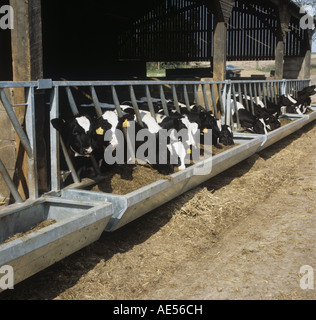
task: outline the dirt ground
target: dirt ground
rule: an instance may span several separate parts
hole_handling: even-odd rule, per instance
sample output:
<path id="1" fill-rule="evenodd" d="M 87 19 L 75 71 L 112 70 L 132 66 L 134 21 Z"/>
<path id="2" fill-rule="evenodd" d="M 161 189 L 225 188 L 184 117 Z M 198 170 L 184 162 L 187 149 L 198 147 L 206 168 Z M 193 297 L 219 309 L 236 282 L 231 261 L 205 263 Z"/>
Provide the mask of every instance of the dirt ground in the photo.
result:
<path id="1" fill-rule="evenodd" d="M 299 271 L 301 266 L 306 265 L 316 268 L 316 245 L 315 241 L 316 219 L 315 209 L 316 199 L 316 125 L 315 121 L 304 128 L 183 195 L 113 233 L 104 233 L 98 241 L 15 286 L 14 290 L 8 290 L 0 294 L 0 299 L 60 299 L 64 300 L 83 299 L 128 300 L 193 299 L 209 300 L 214 299 L 316 299 L 316 290 L 301 290 Z"/>

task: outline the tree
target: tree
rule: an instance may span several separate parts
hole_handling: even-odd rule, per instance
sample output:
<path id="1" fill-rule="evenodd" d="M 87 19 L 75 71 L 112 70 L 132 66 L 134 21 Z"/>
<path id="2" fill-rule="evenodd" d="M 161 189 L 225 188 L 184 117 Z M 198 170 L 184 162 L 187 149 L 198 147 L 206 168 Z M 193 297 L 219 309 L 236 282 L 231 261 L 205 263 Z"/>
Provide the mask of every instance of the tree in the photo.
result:
<path id="1" fill-rule="evenodd" d="M 316 5 L 316 1 L 314 0 L 294 0 L 292 1 L 296 3 L 300 6 L 305 8 L 307 7 L 311 7 L 314 13 L 315 13 Z"/>

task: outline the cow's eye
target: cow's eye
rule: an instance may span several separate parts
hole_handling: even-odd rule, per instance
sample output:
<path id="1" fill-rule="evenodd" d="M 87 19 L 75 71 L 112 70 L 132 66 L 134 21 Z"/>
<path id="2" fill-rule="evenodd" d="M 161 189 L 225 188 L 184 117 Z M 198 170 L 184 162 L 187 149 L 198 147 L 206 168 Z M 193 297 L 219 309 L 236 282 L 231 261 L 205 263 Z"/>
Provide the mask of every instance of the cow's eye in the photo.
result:
<path id="1" fill-rule="evenodd" d="M 74 134 L 72 135 L 79 135 L 81 133 L 79 131 L 75 130 L 74 129 L 72 133 Z"/>

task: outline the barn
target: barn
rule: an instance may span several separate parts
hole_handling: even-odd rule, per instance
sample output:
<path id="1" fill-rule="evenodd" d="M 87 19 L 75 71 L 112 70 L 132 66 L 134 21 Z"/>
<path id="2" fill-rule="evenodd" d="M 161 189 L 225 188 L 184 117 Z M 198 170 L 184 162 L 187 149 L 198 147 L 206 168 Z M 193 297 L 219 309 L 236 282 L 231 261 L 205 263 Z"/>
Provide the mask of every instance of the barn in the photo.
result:
<path id="1" fill-rule="evenodd" d="M 14 222 L 22 209 L 30 220 L 29 225 L 40 219 L 42 210 L 48 216 L 63 218 L 63 209 L 70 213 L 86 211 L 88 215 L 97 214 L 99 221 L 84 226 L 85 230 L 95 229 L 84 243 L 80 243 L 72 250 L 77 250 L 96 240 L 103 230 L 113 231 L 210 178 L 295 131 L 316 118 L 315 111 L 311 105 L 308 116 L 285 111 L 283 115 L 290 123 L 266 135 L 239 132 L 242 123 L 238 117 L 234 120 L 234 113 L 243 96 L 247 97 L 245 108 L 254 115 L 259 99 L 267 106 L 267 100 L 277 105 L 280 95 L 289 95 L 298 101 L 302 89 L 310 87 L 311 51 L 313 30 L 304 24 L 305 13 L 292 0 L 170 0 L 101 2 L 93 0 L 88 3 L 79 1 L 1 0 L 0 6 L 11 5 L 14 13 L 14 29 L 0 30 L 0 88 L 1 92 L 0 111 L 0 151 L 2 180 L 0 179 L 1 201 L 5 204 L 3 216 L 12 213 Z M 143 185 L 121 197 L 108 191 L 96 194 L 85 190 L 100 181 L 96 161 L 92 160 L 97 178 L 81 180 L 76 173 L 61 136 L 50 124 L 51 120 L 66 112 L 77 115 L 81 105 L 92 105 L 97 116 L 102 116 L 102 104 L 110 103 L 120 116 L 122 112 L 120 103 L 129 99 L 134 110 L 136 119 L 141 123 L 139 97 L 146 95 L 150 111 L 153 116 L 153 98 L 159 98 L 165 115 L 169 116 L 168 101 L 172 100 L 178 112 L 181 102 L 188 110 L 191 104 L 201 105 L 209 112 L 213 113 L 220 122 L 233 130 L 237 145 L 232 150 L 217 157 L 211 173 L 203 174 L 194 168 L 183 175 L 178 172 L 172 180 L 152 181 L 149 190 Z M 234 79 L 227 77 L 228 61 L 259 61 L 270 60 L 276 63 L 270 77 L 251 76 Z M 164 78 L 147 77 L 148 62 L 206 62 L 208 66 L 168 70 Z M 46 267 L 44 264 L 36 268 L 31 266 L 19 281 Z M 65 172 L 72 177 L 71 185 L 64 189 L 61 177 Z M 3 231 L 0 240 L 4 240 L 14 232 Z M 49 243 L 54 242 L 56 229 L 52 231 Z M 0 228 L 12 223 L 6 217 Z M 55 256 L 47 258 L 48 265 L 56 261 Z M 86 223 L 90 219 L 81 217 L 79 225 Z M 26 228 L 20 221 L 16 228 Z M 61 169 L 62 160 L 68 165 Z M 62 225 L 63 232 L 70 228 Z M 65 250 L 64 257 L 72 253 Z M 107 204 L 99 207 L 101 201 Z"/>

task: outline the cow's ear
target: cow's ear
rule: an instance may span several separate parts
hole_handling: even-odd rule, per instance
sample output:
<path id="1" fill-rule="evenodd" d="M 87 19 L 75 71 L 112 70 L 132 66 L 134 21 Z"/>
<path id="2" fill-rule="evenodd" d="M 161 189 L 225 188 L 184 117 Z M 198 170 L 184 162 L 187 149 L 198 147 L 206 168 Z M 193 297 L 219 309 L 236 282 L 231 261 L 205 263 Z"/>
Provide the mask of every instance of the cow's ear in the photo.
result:
<path id="1" fill-rule="evenodd" d="M 134 114 L 124 114 L 123 116 L 119 118 L 119 122 L 122 123 L 127 120 L 130 121 L 134 120 Z"/>
<path id="2" fill-rule="evenodd" d="M 206 119 L 207 115 L 207 113 L 205 112 L 199 112 L 199 117 L 202 122 L 204 119 Z"/>
<path id="3" fill-rule="evenodd" d="M 106 120 L 102 117 L 101 117 L 97 119 L 94 124 L 94 129 L 97 130 L 101 131 L 102 128 L 105 131 L 109 130 L 110 128 L 111 130 L 112 125 Z"/>
<path id="4" fill-rule="evenodd" d="M 54 118 L 56 119 L 52 119 L 51 122 L 53 126 L 57 131 L 62 132 L 65 124 L 65 121 L 64 120 L 59 118 Z"/>

